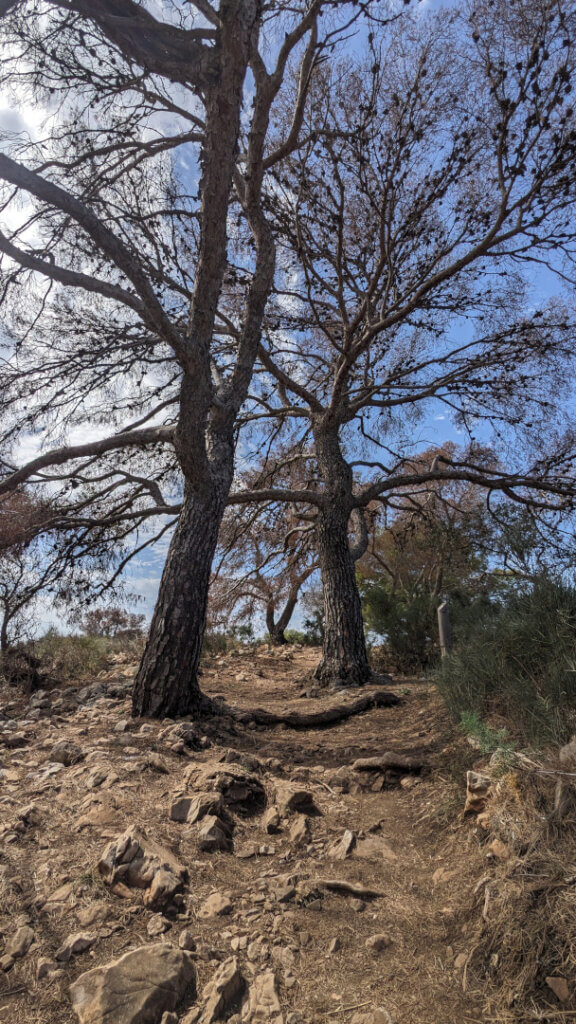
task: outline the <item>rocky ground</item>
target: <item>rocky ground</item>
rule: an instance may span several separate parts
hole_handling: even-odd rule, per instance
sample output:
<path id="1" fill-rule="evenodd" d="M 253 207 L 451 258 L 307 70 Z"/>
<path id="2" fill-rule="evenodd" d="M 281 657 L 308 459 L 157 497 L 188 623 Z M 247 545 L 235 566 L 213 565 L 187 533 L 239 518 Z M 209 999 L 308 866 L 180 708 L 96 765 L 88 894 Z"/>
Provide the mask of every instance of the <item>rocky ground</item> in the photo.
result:
<path id="1" fill-rule="evenodd" d="M 376 708 L 330 728 L 298 730 L 283 726 L 266 727 L 225 713 L 204 723 L 131 721 L 128 692 L 134 668 L 119 661 L 89 685 L 20 697 L 13 688 L 0 694 L 0 1020 L 16 1024 L 192 1024 L 270 1022 L 277 1024 L 479 1024 L 485 993 L 470 983 L 465 970 L 479 915 L 474 892 L 481 872 L 492 871 L 477 825 L 463 817 L 466 766 L 434 689 L 420 680 L 395 680 L 390 688 L 402 699 L 396 707 Z M 303 698 L 301 681 L 318 655 L 309 649 L 274 652 L 264 648 L 216 658 L 203 674 L 204 690 L 238 709 L 317 711 L 335 702 L 335 697 Z"/>

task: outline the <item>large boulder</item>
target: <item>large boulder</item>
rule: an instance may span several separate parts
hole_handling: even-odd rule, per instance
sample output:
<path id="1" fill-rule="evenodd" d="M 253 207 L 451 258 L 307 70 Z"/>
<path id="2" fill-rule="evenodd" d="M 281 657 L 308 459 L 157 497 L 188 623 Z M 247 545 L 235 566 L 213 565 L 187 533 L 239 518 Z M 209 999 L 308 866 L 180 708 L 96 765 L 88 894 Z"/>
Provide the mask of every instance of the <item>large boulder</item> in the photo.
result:
<path id="1" fill-rule="evenodd" d="M 163 943 L 137 948 L 117 960 L 84 973 L 70 986 L 70 999 L 80 1024 L 158 1024 L 164 1012 L 175 1010 L 187 995 L 192 1000 L 195 990 L 196 973 L 193 960 L 189 953 Z"/>

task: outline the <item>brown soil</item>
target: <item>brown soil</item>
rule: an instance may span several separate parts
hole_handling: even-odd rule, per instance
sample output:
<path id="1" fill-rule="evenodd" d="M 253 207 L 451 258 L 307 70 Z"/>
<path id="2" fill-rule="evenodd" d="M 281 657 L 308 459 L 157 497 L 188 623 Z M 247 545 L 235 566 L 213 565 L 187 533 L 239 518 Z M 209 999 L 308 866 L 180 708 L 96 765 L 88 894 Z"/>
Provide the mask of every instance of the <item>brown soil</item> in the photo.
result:
<path id="1" fill-rule="evenodd" d="M 132 823 L 143 827 L 150 836 L 171 848 L 189 869 L 185 914 L 173 921 L 163 939 L 176 944 L 182 928 L 192 929 L 197 940 L 199 991 L 233 949 L 232 941 L 247 935 L 248 947 L 237 953 L 246 978 L 266 965 L 275 968 L 284 1015 L 299 1011 L 303 1024 L 349 1024 L 357 1012 L 383 1006 L 399 1024 L 479 1024 L 488 993 L 469 984 L 460 954 L 468 952 L 479 913 L 473 890 L 486 865 L 479 831 L 460 815 L 465 795 L 465 770 L 475 758 L 469 747 L 454 739 L 448 718 L 433 688 L 423 681 L 395 679 L 390 689 L 402 698 L 400 706 L 375 709 L 330 728 L 302 730 L 237 722 L 225 715 L 202 724 L 213 745 L 198 752 L 173 753 L 164 737 L 168 723 L 129 722 L 127 733 L 114 732 L 115 723 L 130 716 L 128 700 L 108 699 L 69 709 L 64 690 L 61 704 L 30 718 L 30 706 L 11 689 L 2 693 L 5 714 L 26 737 L 20 749 L 0 749 L 0 933 L 6 945 L 19 924 L 29 921 L 36 936 L 31 950 L 0 978 L 0 1021 L 21 1024 L 66 1024 L 73 1021 L 67 986 L 81 973 L 151 939 L 145 930 L 151 914 L 137 891 L 127 900 L 112 894 L 99 879 L 94 867 L 105 845 Z M 235 820 L 235 854 L 198 852 L 195 827 L 169 821 L 171 797 L 182 789 L 183 772 L 192 763 L 216 760 L 233 749 L 240 764 L 255 767 L 271 798 L 277 779 L 297 781 L 310 791 L 321 813 L 309 818 L 310 837 L 299 846 L 288 834 L 296 814 L 274 836 L 265 833 L 262 814 Z M 300 698 L 301 681 L 318 657 L 309 649 L 268 652 L 261 649 L 214 659 L 203 675 L 204 691 L 242 709 L 317 711 L 342 698 Z M 334 770 L 386 751 L 406 752 L 426 766 L 420 775 L 384 772 L 344 793 L 334 783 Z M 56 979 L 36 980 L 37 960 L 52 957 L 67 935 L 82 930 L 100 932 L 93 950 L 73 959 Z M 331 860 L 326 851 L 348 828 L 361 837 L 378 837 L 385 842 L 379 855 Z M 81 745 L 87 760 L 44 777 L 53 743 L 66 737 Z M 363 900 L 323 890 L 315 884 L 325 878 L 348 880 L 385 893 L 381 898 Z M 232 897 L 233 915 L 205 921 L 195 915 L 200 904 L 214 889 Z M 294 877 L 297 895 L 286 903 L 275 904 L 278 876 Z M 87 789 L 88 772 L 102 765 L 118 776 L 99 788 Z M 391 942 L 376 954 L 364 944 L 375 933 L 385 933 Z M 37 808 L 36 824 L 17 823 L 20 809 L 31 802 Z M 169 773 L 162 775 L 146 762 L 150 750 L 161 754 Z M 90 907 L 101 909 L 101 919 L 88 927 L 82 924 Z M 249 843 L 261 852 L 247 858 L 237 856 Z M 60 901 L 49 902 L 49 896 L 66 885 Z M 328 951 L 333 939 L 339 939 L 338 951 Z"/>

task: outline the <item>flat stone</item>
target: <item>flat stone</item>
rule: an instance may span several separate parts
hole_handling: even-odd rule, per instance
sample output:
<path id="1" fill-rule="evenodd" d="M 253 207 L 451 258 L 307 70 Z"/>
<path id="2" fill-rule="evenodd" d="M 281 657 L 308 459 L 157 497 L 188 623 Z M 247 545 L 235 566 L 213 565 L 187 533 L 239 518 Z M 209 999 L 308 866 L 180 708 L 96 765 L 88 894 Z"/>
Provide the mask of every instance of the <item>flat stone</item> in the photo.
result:
<path id="1" fill-rule="evenodd" d="M 361 858 L 380 861 L 384 860 L 392 863 L 398 860 L 397 855 L 383 838 L 378 836 L 367 836 L 366 838 L 358 841 L 353 851 L 352 856 L 356 858 Z"/>
<path id="2" fill-rule="evenodd" d="M 566 979 L 560 976 L 550 976 L 545 979 L 548 986 L 554 993 L 561 1003 L 568 1002 L 570 998 L 570 991 Z"/>
<path id="3" fill-rule="evenodd" d="M 34 932 L 32 928 L 24 924 L 14 933 L 6 946 L 5 953 L 8 957 L 15 959 L 23 957 L 28 951 L 34 940 Z"/>
<path id="4" fill-rule="evenodd" d="M 79 955 L 91 948 L 93 944 L 97 941 L 97 935 L 90 933 L 80 932 L 69 936 L 57 951 L 55 957 L 57 961 L 67 962 L 74 956 Z"/>
<path id="5" fill-rule="evenodd" d="M 420 771 L 423 766 L 421 761 L 404 754 L 389 751 L 377 756 L 357 759 L 351 766 L 353 771 L 360 772 L 366 771 L 379 772 L 383 772 L 389 769 L 398 769 L 404 771 Z"/>
<path id="6" fill-rule="evenodd" d="M 383 933 L 378 933 L 369 937 L 365 942 L 365 947 L 376 952 L 381 952 L 385 949 L 390 946 L 391 942 L 389 936 Z"/>
<path id="7" fill-rule="evenodd" d="M 219 916 L 228 916 L 232 911 L 233 905 L 230 899 L 221 893 L 215 892 L 208 897 L 201 906 L 198 911 L 198 916 L 202 918 L 207 918 Z"/>
<path id="8" fill-rule="evenodd" d="M 165 1011 L 173 1012 L 182 1001 L 185 995 L 193 995 L 196 974 L 193 960 L 188 953 L 173 948 L 166 944 L 155 944 L 130 951 L 115 961 L 82 974 L 70 987 L 70 996 L 73 1008 L 81 1024 L 157 1024 Z"/>

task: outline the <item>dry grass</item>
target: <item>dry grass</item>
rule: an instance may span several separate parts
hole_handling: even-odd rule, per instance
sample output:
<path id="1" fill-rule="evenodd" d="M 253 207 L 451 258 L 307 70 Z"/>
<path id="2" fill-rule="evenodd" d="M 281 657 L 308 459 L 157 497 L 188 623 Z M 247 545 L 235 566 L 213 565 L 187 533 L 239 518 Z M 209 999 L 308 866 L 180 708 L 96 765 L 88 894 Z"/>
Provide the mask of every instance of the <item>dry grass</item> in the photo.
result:
<path id="1" fill-rule="evenodd" d="M 540 770 L 521 764 L 520 769 L 506 773 L 499 782 L 489 812 L 490 837 L 499 839 L 507 845 L 510 855 L 477 893 L 478 910 L 482 911 L 482 922 L 466 968 L 472 984 L 489 984 L 486 1019 L 507 1022 L 547 1021 L 576 1018 L 576 861 L 576 780 L 554 773 L 553 767 Z M 565 978 L 571 988 L 570 999 L 562 1004 L 545 981 L 549 977 Z"/>

